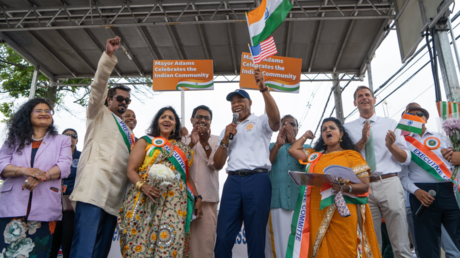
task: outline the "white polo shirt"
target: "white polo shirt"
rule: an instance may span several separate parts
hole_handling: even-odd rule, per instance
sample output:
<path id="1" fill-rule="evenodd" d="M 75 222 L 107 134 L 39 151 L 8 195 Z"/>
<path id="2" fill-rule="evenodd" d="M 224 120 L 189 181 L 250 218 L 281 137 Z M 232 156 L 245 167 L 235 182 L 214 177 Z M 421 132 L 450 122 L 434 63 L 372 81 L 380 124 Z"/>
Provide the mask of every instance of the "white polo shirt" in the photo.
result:
<path id="1" fill-rule="evenodd" d="M 265 114 L 258 116 L 251 114 L 246 120 L 237 124 L 237 133 L 232 140 L 229 141 L 229 145 L 227 149 L 227 154 L 229 157 L 227 165 L 227 172 L 245 169 L 266 168 L 264 169 L 271 170 L 271 163 L 269 157 L 269 148 L 270 142 L 273 132 L 269 125 L 268 116 Z M 219 142 L 220 143 L 224 137 L 225 133 L 225 128 L 220 135 Z"/>

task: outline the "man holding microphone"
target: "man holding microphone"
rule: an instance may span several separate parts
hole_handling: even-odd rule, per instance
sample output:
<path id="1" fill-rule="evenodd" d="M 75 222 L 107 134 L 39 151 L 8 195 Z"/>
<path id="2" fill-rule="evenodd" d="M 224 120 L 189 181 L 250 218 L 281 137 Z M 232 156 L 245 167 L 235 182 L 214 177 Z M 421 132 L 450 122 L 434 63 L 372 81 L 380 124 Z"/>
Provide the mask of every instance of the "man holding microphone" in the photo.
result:
<path id="1" fill-rule="evenodd" d="M 280 114 L 275 101 L 271 95 L 268 88 L 264 83 L 263 75 L 258 66 L 255 66 L 254 73 L 255 81 L 264 99 L 266 114 L 259 116 L 250 113 L 252 102 L 249 95 L 246 91 L 238 89 L 228 94 L 226 99 L 231 102 L 231 110 L 237 118 L 237 123 L 231 123 L 222 132 L 219 139 L 220 144 L 214 156 L 214 167 L 218 170 L 222 169 L 228 157 L 227 171 L 228 177 L 225 183 L 222 195 L 220 210 L 218 217 L 216 245 L 214 250 L 216 258 L 232 257 L 232 250 L 237 235 L 244 220 L 248 247 L 249 257 L 259 258 L 264 257 L 265 241 L 265 232 L 270 210 L 271 194 L 271 183 L 267 172 L 271 169 L 271 163 L 269 157 L 269 147 L 272 134 L 280 129 Z"/>

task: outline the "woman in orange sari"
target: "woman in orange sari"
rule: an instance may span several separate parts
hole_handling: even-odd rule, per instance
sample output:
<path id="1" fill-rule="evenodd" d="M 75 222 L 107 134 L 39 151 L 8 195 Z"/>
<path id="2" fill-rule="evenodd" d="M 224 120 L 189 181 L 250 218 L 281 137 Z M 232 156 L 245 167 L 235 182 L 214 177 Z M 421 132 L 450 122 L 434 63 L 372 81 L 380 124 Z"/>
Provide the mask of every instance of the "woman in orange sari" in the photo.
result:
<path id="1" fill-rule="evenodd" d="M 335 118 L 328 118 L 323 120 L 321 128 L 321 138 L 315 143 L 315 149 L 303 149 L 303 145 L 307 139 L 314 139 L 313 133 L 308 131 L 292 145 L 289 151 L 290 155 L 299 160 L 307 163 L 308 173 L 324 174 L 323 170 L 330 165 L 338 165 L 351 168 L 362 183 L 352 184 L 348 181 L 344 184 L 326 184 L 322 187 L 304 187 L 305 191 L 299 194 L 298 204 L 301 209 L 293 216 L 293 231 L 290 238 L 286 257 L 313 257 L 330 258 L 334 257 L 341 258 L 357 258 L 359 254 L 367 258 L 381 256 L 373 225 L 371 214 L 367 201 L 367 195 L 369 187 L 369 168 L 366 162 L 356 148 L 340 121 Z M 349 211 L 348 216 L 343 214 L 347 207 Z M 332 200 L 342 193 L 343 197 L 337 198 L 335 202 Z M 361 223 L 358 228 L 358 216 L 360 216 Z"/>

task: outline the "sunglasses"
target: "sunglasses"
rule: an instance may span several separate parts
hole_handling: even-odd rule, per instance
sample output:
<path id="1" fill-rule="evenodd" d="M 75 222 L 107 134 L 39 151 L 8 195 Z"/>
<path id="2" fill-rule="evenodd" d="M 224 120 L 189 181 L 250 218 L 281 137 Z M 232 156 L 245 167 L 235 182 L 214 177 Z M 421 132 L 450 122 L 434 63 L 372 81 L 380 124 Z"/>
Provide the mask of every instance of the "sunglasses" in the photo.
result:
<path id="1" fill-rule="evenodd" d="M 196 115 L 195 118 L 200 121 L 200 120 L 204 119 L 206 121 L 210 121 L 211 120 L 210 116 Z"/>
<path id="2" fill-rule="evenodd" d="M 73 139 L 77 139 L 77 134 L 67 134 L 69 133 L 65 134 L 64 135 L 72 137 Z"/>
<path id="3" fill-rule="evenodd" d="M 421 117 L 425 116 L 425 113 L 420 111 L 417 111 L 419 112 L 413 113 L 406 112 L 407 114 L 412 115 L 417 115 L 415 116 Z"/>
<path id="4" fill-rule="evenodd" d="M 123 96 L 118 95 L 113 97 L 120 103 L 122 103 L 124 100 L 126 104 L 130 104 L 131 100 L 128 96 L 128 98 L 124 98 Z"/>

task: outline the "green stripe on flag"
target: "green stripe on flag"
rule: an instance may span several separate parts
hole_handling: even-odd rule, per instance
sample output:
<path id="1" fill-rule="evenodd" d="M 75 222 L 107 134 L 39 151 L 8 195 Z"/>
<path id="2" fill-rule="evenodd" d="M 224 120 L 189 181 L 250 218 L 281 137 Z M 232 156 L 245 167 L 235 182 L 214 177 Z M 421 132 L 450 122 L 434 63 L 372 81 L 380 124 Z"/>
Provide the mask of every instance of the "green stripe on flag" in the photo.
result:
<path id="1" fill-rule="evenodd" d="M 448 115 L 448 102 L 444 101 L 443 100 L 441 107 L 442 105 L 442 117 L 443 119 L 447 119 Z"/>
<path id="2" fill-rule="evenodd" d="M 177 91 L 180 87 L 192 88 L 199 89 L 203 89 L 208 88 L 213 86 L 213 83 L 208 84 L 204 85 L 196 85 L 193 83 L 187 84 L 189 83 L 180 83 L 182 84 L 178 84 L 176 87 Z"/>
<path id="3" fill-rule="evenodd" d="M 335 195 L 332 195 L 322 200 L 321 201 L 320 206 L 320 210 L 321 210 L 329 206 L 330 204 L 331 206 L 334 202 Z"/>
<path id="4" fill-rule="evenodd" d="M 402 124 L 398 124 L 397 127 L 397 129 L 401 129 L 401 130 L 410 132 L 418 134 L 422 134 L 422 129 L 420 128 L 414 127 L 407 125 Z"/>
<path id="5" fill-rule="evenodd" d="M 299 86 L 298 86 L 294 88 L 290 88 L 282 87 L 274 84 L 270 84 L 268 83 L 265 85 L 273 89 L 277 89 L 281 91 L 292 92 L 297 91 L 299 90 Z"/>
<path id="6" fill-rule="evenodd" d="M 273 11 L 265 22 L 265 26 L 262 32 L 259 34 L 252 37 L 253 46 L 256 46 L 269 37 L 281 24 L 282 23 L 293 6 L 292 5 L 288 0 L 283 0 L 281 4 Z"/>

